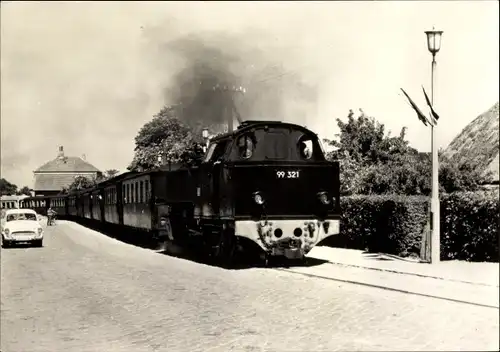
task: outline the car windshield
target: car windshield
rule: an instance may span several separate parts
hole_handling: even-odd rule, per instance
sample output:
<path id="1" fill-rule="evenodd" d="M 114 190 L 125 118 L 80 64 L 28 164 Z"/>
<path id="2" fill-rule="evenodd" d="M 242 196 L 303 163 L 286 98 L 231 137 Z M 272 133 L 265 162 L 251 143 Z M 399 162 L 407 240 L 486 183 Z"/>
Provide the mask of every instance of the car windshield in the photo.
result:
<path id="1" fill-rule="evenodd" d="M 37 221 L 37 217 L 36 214 L 30 213 L 18 213 L 14 214 L 11 214 L 7 215 L 6 220 L 7 222 L 11 221 L 20 220 L 30 220 Z"/>

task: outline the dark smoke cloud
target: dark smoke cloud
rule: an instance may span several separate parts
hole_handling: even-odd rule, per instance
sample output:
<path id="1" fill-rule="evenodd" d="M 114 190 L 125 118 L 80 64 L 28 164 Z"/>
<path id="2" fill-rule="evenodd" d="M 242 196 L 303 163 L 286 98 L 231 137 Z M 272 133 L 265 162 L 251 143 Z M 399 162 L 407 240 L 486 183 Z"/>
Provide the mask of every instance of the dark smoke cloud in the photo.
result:
<path id="1" fill-rule="evenodd" d="M 183 121 L 193 126 L 220 124 L 226 121 L 225 108 L 231 105 L 228 93 L 223 93 L 213 87 L 245 87 L 246 93 L 233 93 L 234 104 L 243 120 L 256 119 L 284 120 L 306 124 L 307 115 L 316 108 L 316 90 L 313 84 L 307 83 L 301 71 L 286 63 L 293 62 L 294 57 L 290 56 L 291 48 L 273 46 L 272 38 L 265 40 L 266 34 L 253 30 L 239 33 L 205 32 L 184 34 L 170 41 L 158 43 L 158 56 L 168 78 L 164 90 L 166 104 L 179 105 Z"/>

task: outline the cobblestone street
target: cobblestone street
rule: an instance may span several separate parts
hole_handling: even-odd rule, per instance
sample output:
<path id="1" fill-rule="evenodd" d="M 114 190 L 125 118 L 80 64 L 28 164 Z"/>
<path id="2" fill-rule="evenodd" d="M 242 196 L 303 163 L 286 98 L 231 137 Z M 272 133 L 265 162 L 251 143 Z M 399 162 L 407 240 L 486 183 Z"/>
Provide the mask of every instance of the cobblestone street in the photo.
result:
<path id="1" fill-rule="evenodd" d="M 119 242 L 72 223 L 60 221 L 57 226 L 46 228 L 44 248 L 14 248 L 1 251 L 1 352 L 43 352 L 226 351 L 287 351 L 382 350 L 498 350 L 499 310 L 316 278 L 278 270 L 257 268 L 238 270 L 226 270 L 167 256 Z M 313 272 L 316 268 L 300 268 Z"/>

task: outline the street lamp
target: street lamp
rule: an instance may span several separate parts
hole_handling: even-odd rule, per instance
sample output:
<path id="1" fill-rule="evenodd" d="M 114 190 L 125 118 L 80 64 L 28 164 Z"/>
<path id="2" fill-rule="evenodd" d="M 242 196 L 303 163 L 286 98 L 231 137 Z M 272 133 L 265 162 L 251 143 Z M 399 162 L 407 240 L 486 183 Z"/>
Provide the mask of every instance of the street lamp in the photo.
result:
<path id="1" fill-rule="evenodd" d="M 203 147 L 205 153 L 208 147 L 209 141 L 209 133 L 208 128 L 203 128 L 202 131 L 202 137 L 205 143 Z"/>
<path id="2" fill-rule="evenodd" d="M 202 138 L 206 140 L 206 138 L 207 140 L 209 136 L 209 132 L 207 128 L 203 128 L 202 133 Z"/>
<path id="3" fill-rule="evenodd" d="M 431 139 L 432 161 L 432 180 L 431 203 L 431 217 L 430 221 L 431 235 L 431 263 L 440 263 L 440 213 L 439 192 L 438 169 L 439 171 L 438 160 L 438 150 L 436 140 L 436 120 L 431 125 Z M 433 26 L 433 31 L 426 31 L 428 50 L 432 54 L 431 75 L 431 105 L 434 106 L 434 79 L 436 66 L 436 62 L 435 58 L 441 47 L 441 38 L 443 31 L 436 31 Z"/>

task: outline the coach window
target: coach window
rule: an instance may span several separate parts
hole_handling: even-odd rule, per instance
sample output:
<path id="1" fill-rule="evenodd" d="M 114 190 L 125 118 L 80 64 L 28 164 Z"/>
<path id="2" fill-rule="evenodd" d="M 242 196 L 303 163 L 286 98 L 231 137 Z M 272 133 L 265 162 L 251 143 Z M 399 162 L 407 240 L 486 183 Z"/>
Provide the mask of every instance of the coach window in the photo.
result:
<path id="1" fill-rule="evenodd" d="M 145 202 L 149 202 L 150 197 L 149 196 L 149 180 L 146 180 L 145 183 L 145 195 L 146 199 L 145 197 Z"/>
<path id="2" fill-rule="evenodd" d="M 255 148 L 255 141 L 253 136 L 248 135 L 244 135 L 239 138 L 237 142 L 238 154 L 240 158 L 246 160 L 251 158 L 254 152 Z"/>
<path id="3" fill-rule="evenodd" d="M 145 182 L 141 181 L 139 183 L 140 188 L 139 191 L 139 202 L 142 203 L 143 203 L 145 198 L 144 195 L 144 183 Z"/>
<path id="4" fill-rule="evenodd" d="M 139 203 L 140 202 L 139 195 L 139 182 L 135 182 L 135 203 Z"/>
<path id="5" fill-rule="evenodd" d="M 125 203 L 128 203 L 126 204 L 130 203 L 130 184 L 126 184 L 126 196 Z"/>

